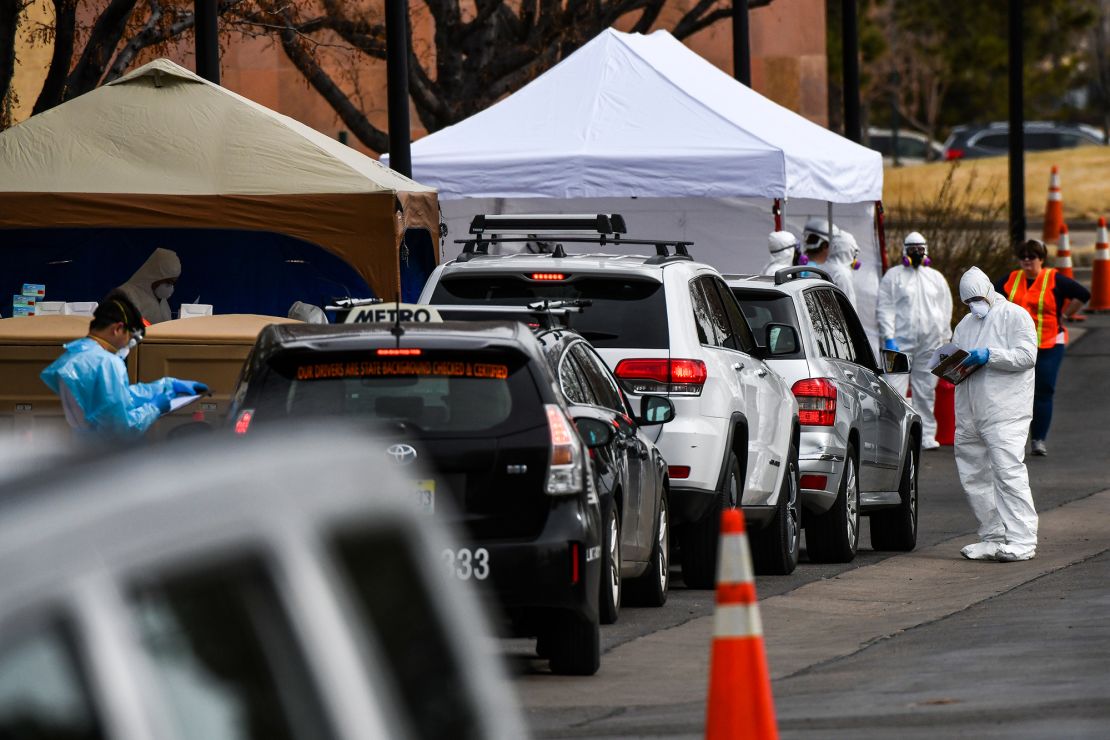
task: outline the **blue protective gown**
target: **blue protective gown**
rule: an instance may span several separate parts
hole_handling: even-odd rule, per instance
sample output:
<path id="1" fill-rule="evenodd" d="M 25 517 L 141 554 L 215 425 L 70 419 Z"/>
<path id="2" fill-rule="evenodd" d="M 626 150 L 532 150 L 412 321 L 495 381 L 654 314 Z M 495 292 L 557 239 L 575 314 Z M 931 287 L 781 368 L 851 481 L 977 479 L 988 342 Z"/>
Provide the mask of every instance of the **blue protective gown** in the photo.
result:
<path id="1" fill-rule="evenodd" d="M 124 360 L 103 348 L 96 340 L 86 337 L 64 345 L 65 352 L 39 375 L 54 393 L 59 393 L 60 384 L 64 383 L 80 407 L 92 432 L 135 438 L 145 432 L 161 414 L 153 400 L 160 395 L 173 395 L 173 378 L 166 377 L 150 383 L 130 384 Z"/>

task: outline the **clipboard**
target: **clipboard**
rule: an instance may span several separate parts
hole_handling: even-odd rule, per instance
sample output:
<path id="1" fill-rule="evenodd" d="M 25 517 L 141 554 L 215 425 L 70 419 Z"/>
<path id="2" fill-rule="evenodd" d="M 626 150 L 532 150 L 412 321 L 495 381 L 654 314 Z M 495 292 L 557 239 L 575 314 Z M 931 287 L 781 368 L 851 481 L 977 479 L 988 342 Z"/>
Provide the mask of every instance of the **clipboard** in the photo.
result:
<path id="1" fill-rule="evenodd" d="M 949 343 L 935 350 L 930 361 L 930 367 L 931 373 L 950 382 L 957 386 L 982 367 L 981 365 L 971 366 L 961 365 L 970 354 L 953 343 Z"/>
<path id="2" fill-rule="evenodd" d="M 170 400 L 170 409 L 166 414 L 173 413 L 186 406 L 196 401 L 202 397 L 201 393 L 196 395 L 184 396 L 179 396 Z"/>

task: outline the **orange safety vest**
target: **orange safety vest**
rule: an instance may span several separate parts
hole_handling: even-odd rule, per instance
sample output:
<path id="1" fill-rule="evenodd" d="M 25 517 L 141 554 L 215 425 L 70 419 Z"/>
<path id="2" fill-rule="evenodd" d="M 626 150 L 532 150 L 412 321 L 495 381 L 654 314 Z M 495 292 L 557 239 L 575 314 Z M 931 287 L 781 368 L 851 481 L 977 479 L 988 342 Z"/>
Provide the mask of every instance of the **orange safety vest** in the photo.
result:
<path id="1" fill-rule="evenodd" d="M 1061 329 L 1057 316 L 1057 305 L 1054 292 L 1057 269 L 1045 267 L 1031 285 L 1027 287 L 1027 281 L 1022 270 L 1013 270 L 1005 286 L 1005 292 L 1010 301 L 1026 309 L 1034 320 L 1037 332 L 1038 348 L 1049 349 L 1056 345 L 1058 335 Z M 1064 328 L 1065 336 L 1065 344 L 1067 340 L 1067 332 Z"/>

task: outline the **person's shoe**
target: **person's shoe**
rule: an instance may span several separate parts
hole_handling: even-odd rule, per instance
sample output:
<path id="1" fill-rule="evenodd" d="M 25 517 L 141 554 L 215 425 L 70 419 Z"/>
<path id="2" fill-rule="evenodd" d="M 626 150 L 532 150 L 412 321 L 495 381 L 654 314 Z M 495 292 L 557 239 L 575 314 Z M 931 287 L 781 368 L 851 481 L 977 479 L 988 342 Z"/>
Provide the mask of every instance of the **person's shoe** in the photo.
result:
<path id="1" fill-rule="evenodd" d="M 938 448 L 941 446 L 935 439 L 931 438 L 923 439 L 921 444 L 922 450 L 933 450 Z"/>
<path id="2" fill-rule="evenodd" d="M 972 544 L 964 547 L 960 551 L 962 556 L 970 560 L 995 560 L 1002 543 L 985 541 Z"/>
<path id="3" fill-rule="evenodd" d="M 1014 562 L 1030 560 L 1034 558 L 1036 553 L 1035 548 L 1020 549 L 1007 545 L 1001 545 L 997 550 L 994 559 L 1000 562 Z"/>
<path id="4" fill-rule="evenodd" d="M 1047 456 L 1047 448 L 1044 440 L 1033 439 L 1031 443 L 1031 454 L 1035 456 Z"/>

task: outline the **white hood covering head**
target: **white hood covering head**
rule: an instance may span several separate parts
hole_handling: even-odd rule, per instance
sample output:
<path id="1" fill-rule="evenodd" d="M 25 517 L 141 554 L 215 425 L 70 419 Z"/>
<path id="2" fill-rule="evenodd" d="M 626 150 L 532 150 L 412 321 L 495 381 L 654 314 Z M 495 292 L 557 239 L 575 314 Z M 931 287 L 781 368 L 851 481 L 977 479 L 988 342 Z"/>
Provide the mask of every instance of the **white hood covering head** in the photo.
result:
<path id="1" fill-rule="evenodd" d="M 986 299 L 988 303 L 994 305 L 996 293 L 989 278 L 977 267 L 971 267 L 960 279 L 960 300 L 965 303 L 971 298 L 981 297 Z"/>
<path id="2" fill-rule="evenodd" d="M 845 265 L 850 267 L 858 256 L 860 250 L 858 244 L 855 239 L 850 233 L 841 231 L 835 228 L 834 235 L 831 241 L 828 261 Z"/>
<path id="3" fill-rule="evenodd" d="M 908 248 L 918 246 L 924 248 L 927 255 L 928 251 L 927 242 L 924 236 L 918 232 L 911 232 L 904 238 L 902 251 L 904 256 Z"/>
<path id="4" fill-rule="evenodd" d="M 144 318 L 152 324 L 168 321 L 173 317 L 167 300 L 157 298 L 153 293 L 152 284 L 160 280 L 179 278 L 181 273 L 181 263 L 176 253 L 168 249 L 158 247 L 126 283 L 119 287 L 139 310 Z"/>
<path id="5" fill-rule="evenodd" d="M 769 234 L 768 245 L 769 251 L 773 254 L 781 252 L 798 246 L 798 241 L 794 234 L 788 231 L 776 231 Z"/>

